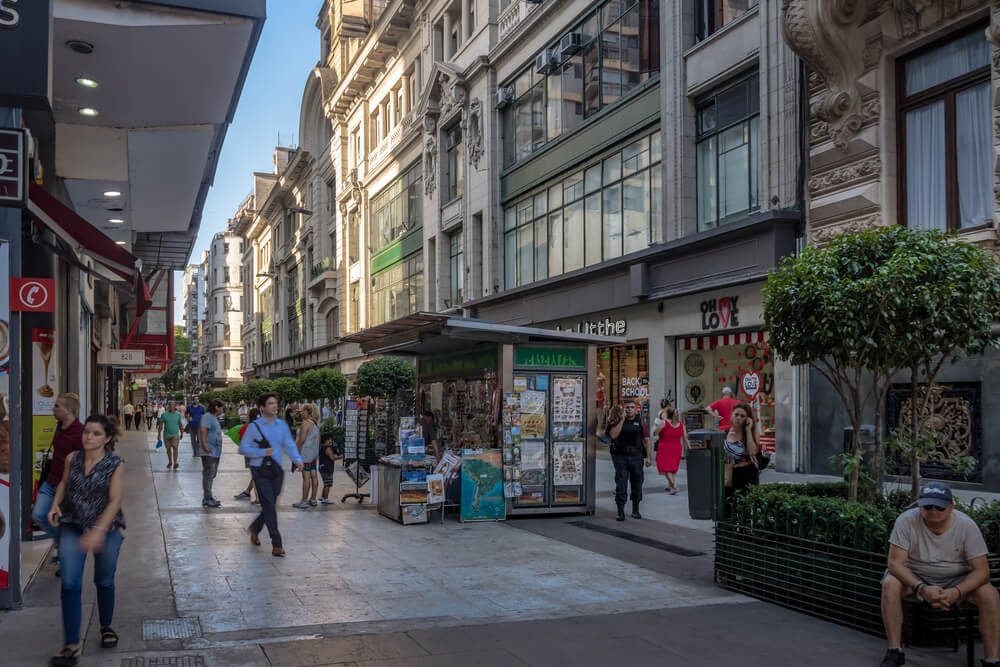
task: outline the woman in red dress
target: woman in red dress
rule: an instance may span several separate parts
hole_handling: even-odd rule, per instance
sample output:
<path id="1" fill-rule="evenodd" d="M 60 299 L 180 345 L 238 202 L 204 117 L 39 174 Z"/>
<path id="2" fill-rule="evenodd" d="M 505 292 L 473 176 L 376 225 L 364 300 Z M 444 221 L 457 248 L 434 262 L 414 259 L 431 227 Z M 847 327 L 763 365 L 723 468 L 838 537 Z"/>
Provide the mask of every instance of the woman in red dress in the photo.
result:
<path id="1" fill-rule="evenodd" d="M 682 453 L 682 446 L 690 447 L 684 425 L 680 422 L 677 410 L 672 406 L 663 401 L 662 406 L 654 427 L 654 433 L 657 437 L 657 447 L 656 460 L 658 472 L 664 475 L 670 485 L 666 489 L 672 496 L 677 494 L 676 476 Z"/>

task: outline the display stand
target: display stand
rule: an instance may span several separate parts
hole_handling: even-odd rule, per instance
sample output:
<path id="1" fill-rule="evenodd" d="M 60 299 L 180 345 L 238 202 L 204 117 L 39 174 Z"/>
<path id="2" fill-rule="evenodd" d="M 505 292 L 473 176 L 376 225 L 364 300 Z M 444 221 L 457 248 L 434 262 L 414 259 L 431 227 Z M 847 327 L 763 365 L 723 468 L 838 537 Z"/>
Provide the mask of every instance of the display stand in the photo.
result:
<path id="1" fill-rule="evenodd" d="M 366 467 L 367 463 L 368 435 L 368 401 L 364 399 L 348 400 L 344 422 L 345 434 L 344 457 L 344 466 L 348 471 L 349 476 L 353 477 L 356 487 L 355 492 L 344 495 L 341 502 L 345 503 L 348 498 L 356 498 L 359 504 L 370 495 L 366 493 L 361 493 L 361 487 L 370 479 L 370 469 Z M 350 472 L 350 465 L 353 461 L 355 467 L 353 475 Z M 366 479 L 362 480 L 363 475 Z"/>

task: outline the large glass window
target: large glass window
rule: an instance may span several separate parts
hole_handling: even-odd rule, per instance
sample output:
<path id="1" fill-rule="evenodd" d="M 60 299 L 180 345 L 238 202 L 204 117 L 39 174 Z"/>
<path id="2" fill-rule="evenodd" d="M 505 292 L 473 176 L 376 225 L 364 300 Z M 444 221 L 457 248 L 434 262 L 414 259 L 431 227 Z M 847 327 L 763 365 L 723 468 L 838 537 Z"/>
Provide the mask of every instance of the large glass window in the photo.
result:
<path id="1" fill-rule="evenodd" d="M 463 194 L 464 180 L 462 137 L 461 125 L 456 125 L 446 131 L 445 159 L 446 169 L 446 184 L 445 201 L 450 201 Z"/>
<path id="2" fill-rule="evenodd" d="M 758 6 L 758 0 L 696 0 L 696 15 L 698 39 L 702 40 L 739 18 L 752 8 Z"/>
<path id="3" fill-rule="evenodd" d="M 551 56 L 548 72 L 538 73 L 533 58 L 531 65 L 506 85 L 513 89 L 515 100 L 503 114 L 504 162 L 508 166 L 525 159 L 548 142 L 577 127 L 585 118 L 616 102 L 659 70 L 659 0 L 610 0 L 593 11 L 547 49 Z"/>
<path id="4" fill-rule="evenodd" d="M 354 333 L 360 331 L 360 281 L 353 281 L 350 287 L 350 332 Z"/>
<path id="5" fill-rule="evenodd" d="M 507 289 L 579 269 L 643 249 L 661 239 L 660 132 L 656 131 L 633 140 L 595 162 L 508 205 L 504 212 L 505 285 Z"/>
<path id="6" fill-rule="evenodd" d="M 449 234 L 449 258 L 450 280 L 451 285 L 450 296 L 451 305 L 456 306 L 464 301 L 464 257 L 463 234 L 461 230 Z"/>
<path id="7" fill-rule="evenodd" d="M 697 197 L 698 231 L 704 231 L 738 219 L 759 208 L 758 182 L 759 162 L 759 78 L 755 75 L 721 91 L 699 104 L 697 114 Z"/>
<path id="8" fill-rule="evenodd" d="M 355 210 L 349 213 L 348 220 L 348 225 L 349 247 L 348 251 L 349 257 L 349 263 L 352 264 L 360 260 L 360 216 L 359 211 Z"/>
<path id="9" fill-rule="evenodd" d="M 422 203 L 421 199 L 422 169 L 419 161 L 412 165 L 395 180 L 371 199 L 370 205 L 371 229 L 369 237 L 369 245 L 374 253 L 422 225 Z M 351 262 L 357 261 L 358 256 L 352 235 L 351 244 Z M 355 224 L 351 217 L 351 225 Z"/>
<path id="10" fill-rule="evenodd" d="M 422 252 L 418 252 L 390 268 L 373 275 L 371 318 L 370 326 L 376 326 L 399 318 L 417 311 L 419 301 L 423 288 L 423 259 Z"/>
<path id="11" fill-rule="evenodd" d="M 903 63 L 904 93 L 898 110 L 902 117 L 905 188 L 901 189 L 900 206 L 908 225 L 913 228 L 949 230 L 953 231 L 983 226 L 993 218 L 991 85 L 989 72 L 990 46 L 977 29 L 918 54 Z"/>

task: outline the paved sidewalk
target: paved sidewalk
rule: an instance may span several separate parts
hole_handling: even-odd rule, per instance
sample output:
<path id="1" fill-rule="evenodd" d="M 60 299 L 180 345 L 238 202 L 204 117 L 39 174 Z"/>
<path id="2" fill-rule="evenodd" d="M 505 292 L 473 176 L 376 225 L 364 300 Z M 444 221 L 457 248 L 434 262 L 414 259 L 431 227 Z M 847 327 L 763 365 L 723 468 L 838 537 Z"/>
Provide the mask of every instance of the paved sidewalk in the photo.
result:
<path id="1" fill-rule="evenodd" d="M 115 651 L 100 650 L 93 587 L 85 575 L 84 604 L 85 657 L 81 665 L 138 666 L 130 658 L 185 658 L 175 665 L 523 665 L 603 665 L 624 661 L 623 652 L 634 655 L 637 666 L 679 659 L 681 664 L 769 664 L 851 665 L 877 662 L 880 640 L 722 590 L 711 582 L 711 523 L 686 520 L 686 497 L 651 492 L 642 510 L 655 518 L 616 524 L 610 516 L 607 480 L 599 483 L 601 498 L 596 517 L 554 517 L 493 523 L 402 526 L 378 515 L 370 505 L 338 502 L 354 486 L 338 467 L 335 505 L 302 511 L 290 507 L 300 493 L 300 477 L 287 474 L 278 517 L 289 557 L 275 560 L 266 547 L 252 547 L 245 532 L 258 508 L 231 498 L 246 485 L 248 475 L 234 445 L 227 441 L 215 486 L 222 509 L 202 509 L 200 461 L 182 453 L 180 471 L 166 470 L 164 453 L 154 449 L 155 434 L 131 432 L 119 448 L 126 460 L 126 538 L 119 563 L 115 625 L 122 642 Z M 0 644 L 4 665 L 41 665 L 60 644 L 59 582 L 52 566 L 44 566 L 25 595 L 26 609 L 0 614 Z M 191 635 L 181 638 L 155 638 L 144 623 L 189 619 Z M 958 665 L 951 653 L 911 653 L 909 665 Z M 734 643 L 734 628 L 750 628 Z"/>

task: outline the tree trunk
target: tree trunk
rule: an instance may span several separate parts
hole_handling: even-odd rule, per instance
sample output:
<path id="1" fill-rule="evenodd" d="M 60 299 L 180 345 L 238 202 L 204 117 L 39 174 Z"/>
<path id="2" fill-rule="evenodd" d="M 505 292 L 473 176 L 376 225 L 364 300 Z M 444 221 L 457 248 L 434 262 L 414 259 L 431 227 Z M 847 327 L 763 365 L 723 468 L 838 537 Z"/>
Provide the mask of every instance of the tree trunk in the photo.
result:
<path id="1" fill-rule="evenodd" d="M 882 436 L 884 419 L 884 396 L 875 390 L 874 395 L 876 399 L 875 413 L 874 449 L 871 463 L 871 469 L 872 487 L 870 497 L 866 500 L 873 501 L 883 493 L 884 464 L 883 447 L 883 440 Z"/>
<path id="2" fill-rule="evenodd" d="M 911 500 L 915 501 L 919 495 L 920 481 L 920 458 L 917 444 L 919 436 L 921 414 L 918 408 L 918 390 L 919 386 L 918 369 L 915 365 L 911 370 L 911 415 L 910 434 L 911 454 L 910 458 L 911 474 Z M 923 404 L 921 400 L 920 404 L 921 408 Z"/>
<path id="3" fill-rule="evenodd" d="M 849 483 L 849 495 L 848 500 L 852 501 L 857 501 L 858 497 L 860 474 L 860 465 L 852 465 L 850 470 L 848 479 Z M 851 449 L 852 455 L 856 460 L 860 456 L 861 448 L 860 419 L 856 419 L 852 421 L 852 445 Z"/>

